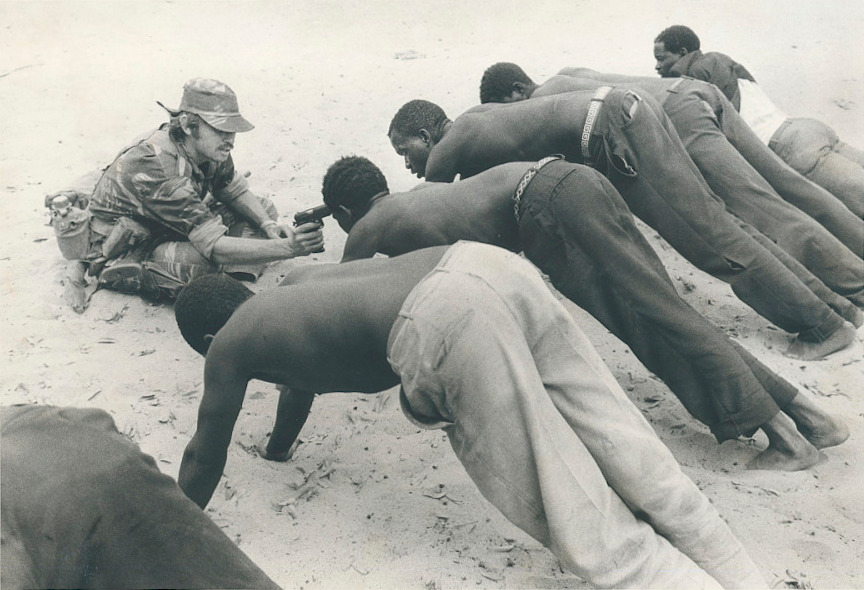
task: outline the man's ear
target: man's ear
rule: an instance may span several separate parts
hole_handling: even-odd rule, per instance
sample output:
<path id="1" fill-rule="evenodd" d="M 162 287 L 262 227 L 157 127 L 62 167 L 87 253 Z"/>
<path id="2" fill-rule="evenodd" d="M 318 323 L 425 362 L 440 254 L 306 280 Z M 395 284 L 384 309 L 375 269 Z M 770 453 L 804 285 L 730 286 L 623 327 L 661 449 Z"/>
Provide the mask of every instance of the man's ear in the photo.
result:
<path id="1" fill-rule="evenodd" d="M 181 127 L 186 135 L 192 135 L 191 127 L 190 129 L 189 124 L 189 116 L 186 112 L 179 114 L 179 122 Z"/>
<path id="2" fill-rule="evenodd" d="M 520 82 L 514 82 L 512 85 L 514 91 L 524 96 L 525 94 L 525 85 Z"/>
<path id="3" fill-rule="evenodd" d="M 689 52 L 689 50 L 687 48 L 683 47 L 681 48 L 680 48 L 678 53 L 679 53 L 681 57 L 682 57 L 686 56 Z"/>
<path id="4" fill-rule="evenodd" d="M 432 141 L 431 138 L 431 134 L 425 129 L 420 129 L 419 131 L 419 135 L 422 140 L 423 140 L 425 144 L 430 145 L 431 145 Z"/>

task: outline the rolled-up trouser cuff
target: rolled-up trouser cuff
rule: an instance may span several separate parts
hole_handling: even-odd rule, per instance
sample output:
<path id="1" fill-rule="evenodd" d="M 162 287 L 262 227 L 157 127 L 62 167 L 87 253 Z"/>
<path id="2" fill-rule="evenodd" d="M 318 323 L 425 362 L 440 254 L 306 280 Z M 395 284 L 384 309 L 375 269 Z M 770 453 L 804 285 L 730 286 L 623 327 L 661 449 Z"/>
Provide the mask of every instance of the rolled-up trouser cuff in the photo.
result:
<path id="1" fill-rule="evenodd" d="M 843 318 L 833 312 L 828 319 L 823 322 L 818 326 L 802 331 L 798 333 L 798 340 L 805 342 L 822 342 L 826 340 L 838 330 L 841 328 L 844 322 Z"/>

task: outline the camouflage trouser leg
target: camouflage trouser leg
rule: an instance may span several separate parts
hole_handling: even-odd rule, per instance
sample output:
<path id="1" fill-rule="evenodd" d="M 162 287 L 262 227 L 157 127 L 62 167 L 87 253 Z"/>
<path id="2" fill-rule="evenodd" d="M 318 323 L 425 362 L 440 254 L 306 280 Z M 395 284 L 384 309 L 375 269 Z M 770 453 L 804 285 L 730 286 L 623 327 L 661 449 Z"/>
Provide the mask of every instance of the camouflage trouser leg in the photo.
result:
<path id="1" fill-rule="evenodd" d="M 109 289 L 127 293 L 132 293 L 157 299 L 163 297 L 174 299 L 182 288 L 193 280 L 201 276 L 222 270 L 220 266 L 212 263 L 205 258 L 188 242 L 165 242 L 153 248 L 149 254 L 139 249 L 133 250 L 122 257 L 111 261 L 101 273 L 99 279 L 100 285 Z"/>
<path id="2" fill-rule="evenodd" d="M 152 277 L 159 290 L 171 298 L 176 298 L 180 290 L 193 280 L 202 276 L 223 270 L 220 266 L 211 262 L 200 254 L 190 242 L 165 242 L 156 247 L 144 263 L 144 267 Z"/>
<path id="3" fill-rule="evenodd" d="M 109 262 L 99 276 L 100 285 L 111 290 L 158 298 L 166 297 L 174 300 L 182 288 L 197 277 L 216 272 L 225 272 L 243 280 L 256 280 L 264 271 L 266 264 L 240 264 L 220 266 L 209 261 L 188 241 L 173 241 L 134 249 L 123 256 Z M 224 223 L 229 229 L 227 236 L 257 239 L 267 238 L 259 228 L 237 214 L 226 205 L 218 205 L 211 210 L 222 217 Z M 270 218 L 276 221 L 278 213 L 270 199 L 258 198 Z"/>

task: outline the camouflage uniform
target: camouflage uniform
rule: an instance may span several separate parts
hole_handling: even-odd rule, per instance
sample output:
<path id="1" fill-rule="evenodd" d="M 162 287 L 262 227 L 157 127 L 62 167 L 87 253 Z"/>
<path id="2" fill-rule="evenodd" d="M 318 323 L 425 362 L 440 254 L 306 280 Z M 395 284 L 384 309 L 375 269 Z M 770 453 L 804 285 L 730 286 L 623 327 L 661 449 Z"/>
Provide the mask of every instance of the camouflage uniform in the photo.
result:
<path id="1" fill-rule="evenodd" d="M 221 164 L 207 162 L 199 167 L 182 146 L 171 138 L 168 123 L 156 130 L 140 137 L 121 152 L 101 176 L 90 199 L 90 252 L 87 257 L 93 274 L 99 274 L 101 285 L 118 290 L 173 296 L 192 279 L 211 272 L 240 272 L 257 278 L 265 265 L 235 265 L 224 269 L 210 261 L 216 241 L 225 235 L 236 237 L 266 237 L 257 227 L 234 211 L 232 203 L 250 191 L 244 175 L 237 174 L 231 157 Z M 171 110 L 160 103 L 173 117 L 184 111 L 198 114 L 203 121 L 217 129 L 233 132 L 248 131 L 254 127 L 240 116 L 235 93 L 228 87 L 215 80 L 196 78 L 186 83 L 180 108 Z M 117 248 L 105 243 L 118 223 L 122 230 L 129 226 L 135 229 Z M 275 221 L 279 215 L 269 199 L 258 198 L 269 217 Z"/>

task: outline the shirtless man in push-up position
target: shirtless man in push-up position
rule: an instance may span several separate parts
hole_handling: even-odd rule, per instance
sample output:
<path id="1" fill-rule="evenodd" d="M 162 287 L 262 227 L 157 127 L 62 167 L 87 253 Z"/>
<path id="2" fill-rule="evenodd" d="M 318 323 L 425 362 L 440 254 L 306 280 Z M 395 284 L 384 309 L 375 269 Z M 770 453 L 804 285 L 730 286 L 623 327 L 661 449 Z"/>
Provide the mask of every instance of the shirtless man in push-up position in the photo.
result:
<path id="1" fill-rule="evenodd" d="M 196 433 L 185 451 L 179 474 L 180 487 L 201 507 L 207 505 L 220 479 L 248 382 L 256 378 L 307 392 L 376 392 L 401 384 L 400 402 L 408 418 L 423 428 L 443 428 L 464 467 L 484 496 L 510 520 L 552 550 L 566 567 L 596 587 L 738 588 L 766 586 L 757 569 L 711 503 L 686 476 L 636 407 L 631 403 L 585 337 L 530 264 L 502 248 L 461 241 L 454 246 L 423 249 L 398 257 L 306 266 L 289 274 L 285 285 L 256 295 L 228 276 L 214 275 L 195 281 L 180 294 L 175 309 L 180 330 L 191 345 L 206 355 L 205 380 Z M 309 406 L 295 405 L 301 426 Z"/>
<path id="2" fill-rule="evenodd" d="M 517 64 L 501 62 L 487 68 L 481 80 L 480 99 L 483 104 L 505 103 L 574 91 L 594 91 L 606 84 L 632 84 L 654 97 L 673 124 L 688 154 L 697 166 L 710 187 L 724 202 L 732 214 L 753 226 L 801 263 L 831 289 L 860 306 L 864 306 L 864 222 L 824 189 L 809 181 L 780 160 L 754 133 L 719 89 L 705 82 L 688 78 L 662 79 L 603 73 L 585 68 L 567 68 L 540 84 L 535 83 Z"/>
<path id="3" fill-rule="evenodd" d="M 819 459 L 817 449 L 842 443 L 849 430 L 732 341 L 681 299 L 656 254 L 641 234 L 621 197 L 597 170 L 558 159 L 541 165 L 524 162 L 503 164 L 458 183 L 428 183 L 402 194 L 391 194 L 382 172 L 366 158 L 354 156 L 340 159 L 328 168 L 322 186 L 323 199 L 348 235 L 342 261 L 367 258 L 379 253 L 393 256 L 426 247 L 469 239 L 525 252 L 562 294 L 590 313 L 629 346 L 646 367 L 663 379 L 691 413 L 710 427 L 719 442 L 764 429 L 770 445 L 749 463 L 750 468 L 793 470 L 808 468 Z"/>
<path id="4" fill-rule="evenodd" d="M 594 92 L 573 92 L 504 105 L 481 112 L 469 112 L 451 122 L 439 106 L 424 100 L 412 100 L 401 108 L 391 123 L 388 134 L 396 153 L 404 157 L 409 170 L 430 181 L 452 182 L 457 174 L 464 178 L 505 162 L 535 160 L 558 153 L 577 163 L 587 163 L 603 172 L 633 212 L 660 233 L 673 247 L 700 269 L 730 284 L 734 292 L 758 313 L 782 329 L 799 335 L 788 353 L 802 359 L 817 359 L 849 345 L 855 340 L 855 327 L 832 309 L 728 214 L 719 198 L 711 192 L 659 105 L 654 109 L 643 105 L 655 99 L 630 90 L 607 87 L 602 97 Z"/>

